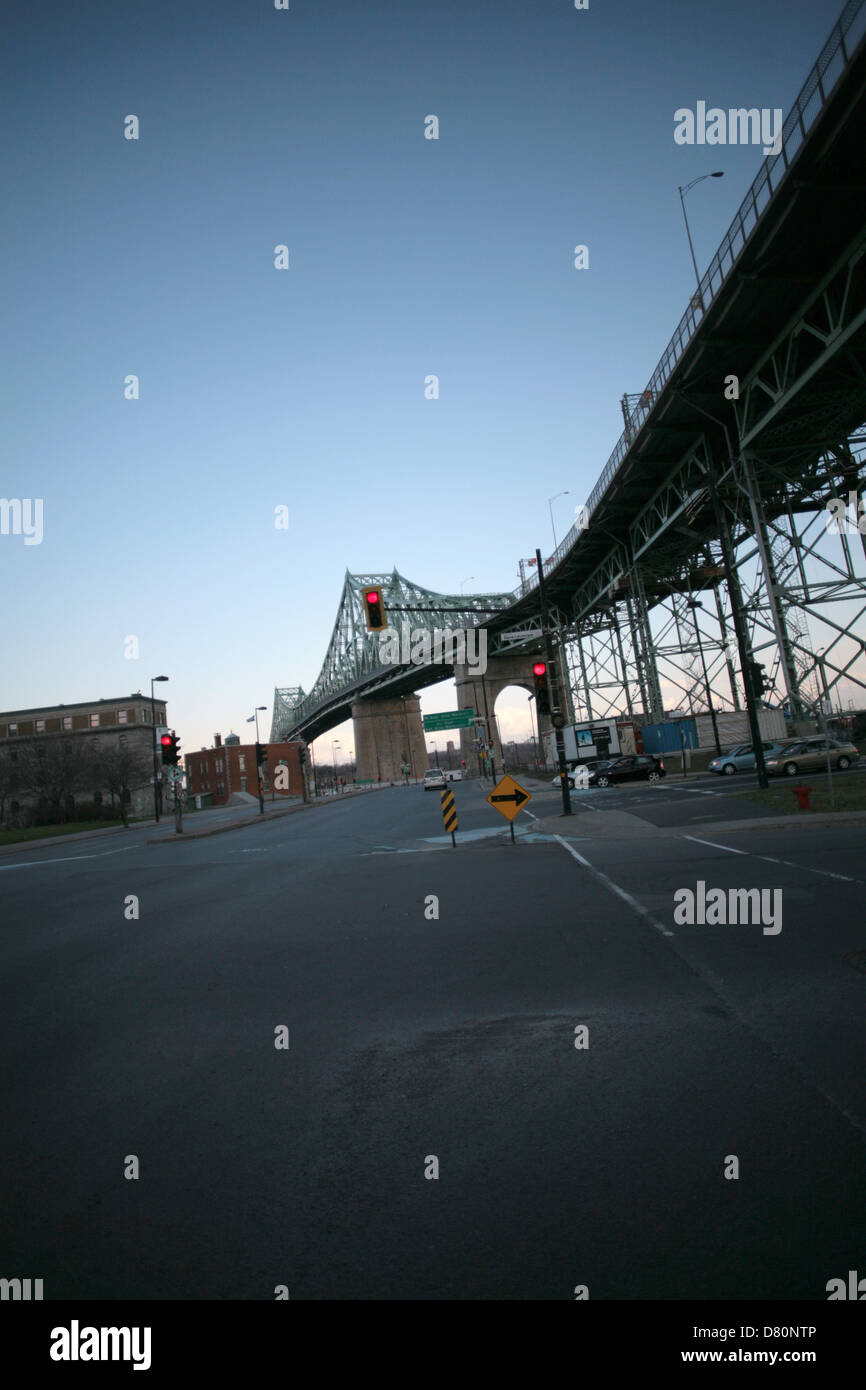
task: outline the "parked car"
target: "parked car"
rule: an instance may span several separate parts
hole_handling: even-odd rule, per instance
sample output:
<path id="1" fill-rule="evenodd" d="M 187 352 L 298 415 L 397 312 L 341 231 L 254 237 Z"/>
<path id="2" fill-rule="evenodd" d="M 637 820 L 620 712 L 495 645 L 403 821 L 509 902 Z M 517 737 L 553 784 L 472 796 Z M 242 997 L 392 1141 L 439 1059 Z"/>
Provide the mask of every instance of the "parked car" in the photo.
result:
<path id="1" fill-rule="evenodd" d="M 431 768 L 424 774 L 423 784 L 425 791 L 429 789 L 443 789 L 446 785 L 445 775 L 440 768 Z"/>
<path id="2" fill-rule="evenodd" d="M 463 778 L 463 774 L 462 769 L 456 769 L 452 770 L 446 770 L 443 775 L 446 781 L 461 781 Z"/>
<path id="3" fill-rule="evenodd" d="M 653 755 L 626 755 L 620 757 L 599 762 L 597 766 L 589 771 L 589 785 L 603 788 L 613 783 L 631 780 L 646 780 L 655 784 L 666 775 L 663 760 Z"/>
<path id="4" fill-rule="evenodd" d="M 732 775 L 739 771 L 748 770 L 754 770 L 756 763 L 756 756 L 754 747 L 750 742 L 738 746 L 712 760 L 708 765 L 708 770 L 718 774 Z M 766 759 L 781 751 L 785 744 L 777 741 L 762 741 L 762 747 Z"/>
<path id="5" fill-rule="evenodd" d="M 794 776 L 802 772 L 826 769 L 829 743 L 829 757 L 831 766 L 843 771 L 849 768 L 851 764 L 859 759 L 859 752 L 854 744 L 819 735 L 794 740 L 782 747 L 779 752 L 767 760 L 767 770 L 769 774 Z"/>

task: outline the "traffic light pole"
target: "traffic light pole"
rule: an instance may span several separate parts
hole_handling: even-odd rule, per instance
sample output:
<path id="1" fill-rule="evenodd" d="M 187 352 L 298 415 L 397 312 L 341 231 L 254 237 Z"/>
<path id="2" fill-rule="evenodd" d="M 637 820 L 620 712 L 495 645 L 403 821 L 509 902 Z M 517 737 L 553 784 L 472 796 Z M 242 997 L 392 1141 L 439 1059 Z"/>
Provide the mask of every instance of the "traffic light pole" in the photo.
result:
<path id="1" fill-rule="evenodd" d="M 569 816 L 573 814 L 570 801 L 570 792 L 562 729 L 563 717 L 560 696 L 560 676 L 558 666 L 554 658 L 544 583 L 543 563 L 540 550 L 536 548 L 536 557 L 542 625 L 548 669 L 552 685 L 552 699 L 551 720 L 554 725 L 559 772 L 562 795 L 562 816 Z"/>
<path id="2" fill-rule="evenodd" d="M 260 814 L 264 815 L 263 778 L 262 768 L 264 755 L 259 741 L 258 718 L 257 720 L 258 708 L 254 709 L 256 736 L 256 764 L 258 797 Z"/>

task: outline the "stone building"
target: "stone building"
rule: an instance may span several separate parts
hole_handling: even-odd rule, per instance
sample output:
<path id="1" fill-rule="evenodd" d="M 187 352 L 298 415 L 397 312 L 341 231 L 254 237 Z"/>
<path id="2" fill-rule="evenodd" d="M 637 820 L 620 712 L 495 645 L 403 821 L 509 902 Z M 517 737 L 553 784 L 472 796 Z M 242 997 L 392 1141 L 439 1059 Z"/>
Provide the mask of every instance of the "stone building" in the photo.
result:
<path id="1" fill-rule="evenodd" d="M 144 816 L 153 811 L 154 726 L 166 725 L 166 701 L 152 699 L 138 691 L 130 696 L 0 712 L 0 822 L 26 818 L 27 810 L 66 820 L 74 815 L 77 804 L 125 804 L 129 816 Z"/>

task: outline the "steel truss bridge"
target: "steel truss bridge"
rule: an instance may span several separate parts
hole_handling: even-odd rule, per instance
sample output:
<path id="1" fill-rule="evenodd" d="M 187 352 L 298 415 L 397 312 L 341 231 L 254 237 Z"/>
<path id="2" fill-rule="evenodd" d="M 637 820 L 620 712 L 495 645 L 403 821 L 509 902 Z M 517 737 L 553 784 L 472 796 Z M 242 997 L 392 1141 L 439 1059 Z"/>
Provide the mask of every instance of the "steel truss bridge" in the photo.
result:
<path id="1" fill-rule="evenodd" d="M 866 55 L 866 0 L 848 0 L 785 120 L 780 151 L 761 166 L 645 389 L 623 396 L 624 430 L 588 500 L 583 517 L 545 562 L 547 599 L 568 674 L 570 712 L 582 719 L 628 714 L 656 720 L 664 717 L 663 685 L 677 692 L 677 707 L 690 712 L 744 707 L 743 662 L 752 657 L 763 664 L 770 687 L 764 703 L 785 706 L 796 719 L 838 700 L 842 681 L 866 695 L 866 539 L 857 529 L 856 500 L 850 530 L 831 534 L 827 501 L 866 491 Z M 542 634 L 536 575 L 512 593 L 443 596 L 414 584 L 396 573 L 347 576 L 325 662 L 312 690 L 276 689 L 271 738 L 301 737 L 309 741 L 348 717 L 353 701 L 365 695 L 408 693 L 451 675 L 450 666 L 381 666 L 378 637 L 365 629 L 360 589 L 381 584 L 391 623 L 407 619 L 414 630 L 486 626 L 489 653 L 538 649 L 534 638 L 513 643 L 502 634 L 514 629 Z"/>

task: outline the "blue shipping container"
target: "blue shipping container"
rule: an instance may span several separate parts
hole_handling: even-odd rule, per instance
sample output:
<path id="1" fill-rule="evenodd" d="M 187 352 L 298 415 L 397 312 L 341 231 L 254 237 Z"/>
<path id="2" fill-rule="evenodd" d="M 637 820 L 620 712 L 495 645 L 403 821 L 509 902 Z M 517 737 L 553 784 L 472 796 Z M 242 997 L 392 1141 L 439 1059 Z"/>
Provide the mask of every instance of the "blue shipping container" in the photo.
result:
<path id="1" fill-rule="evenodd" d="M 693 717 L 672 722 L 644 725 L 640 731 L 645 753 L 654 754 L 675 753 L 680 751 L 684 743 L 687 748 L 698 748 L 698 742 L 696 726 Z"/>

